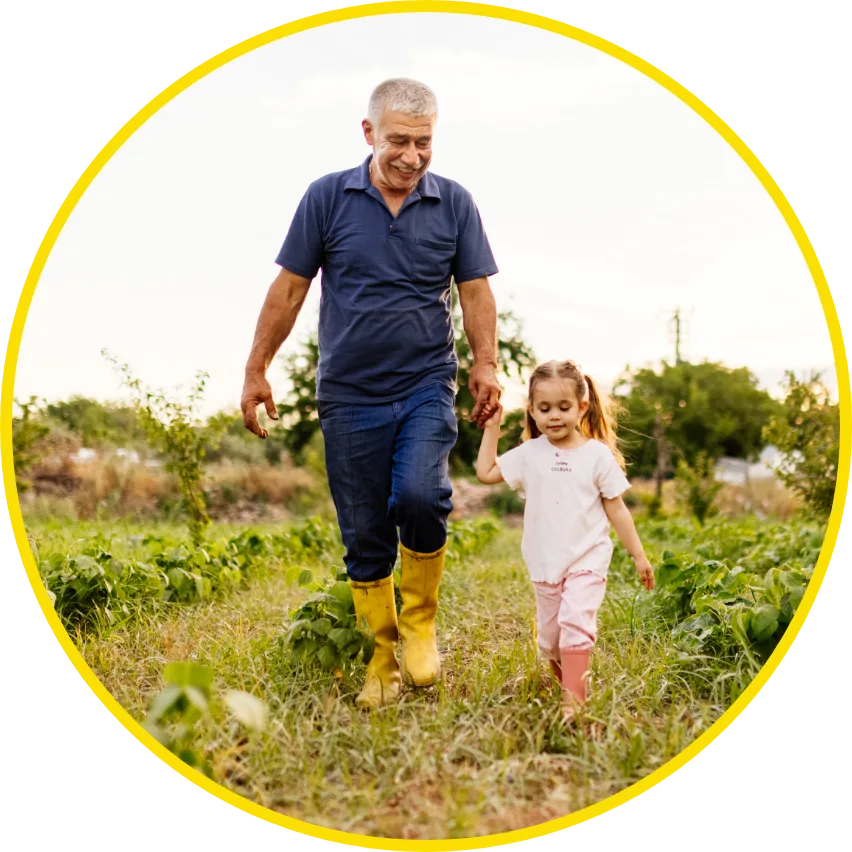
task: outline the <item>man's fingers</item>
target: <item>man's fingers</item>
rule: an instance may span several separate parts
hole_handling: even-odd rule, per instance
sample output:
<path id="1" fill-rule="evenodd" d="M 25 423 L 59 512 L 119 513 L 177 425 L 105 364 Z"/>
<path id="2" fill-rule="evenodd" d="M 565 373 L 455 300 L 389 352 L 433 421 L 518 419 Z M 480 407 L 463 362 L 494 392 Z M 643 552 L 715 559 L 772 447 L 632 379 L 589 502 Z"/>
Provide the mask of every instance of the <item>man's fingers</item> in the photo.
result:
<path id="1" fill-rule="evenodd" d="M 263 439 L 268 436 L 268 432 L 259 425 L 256 412 L 256 403 L 250 403 L 243 408 L 243 414 L 244 426 L 254 434 Z"/>
<path id="2" fill-rule="evenodd" d="M 267 414 L 270 418 L 274 420 L 278 420 L 279 418 L 276 406 L 271 396 L 268 396 L 264 401 L 265 406 Z"/>

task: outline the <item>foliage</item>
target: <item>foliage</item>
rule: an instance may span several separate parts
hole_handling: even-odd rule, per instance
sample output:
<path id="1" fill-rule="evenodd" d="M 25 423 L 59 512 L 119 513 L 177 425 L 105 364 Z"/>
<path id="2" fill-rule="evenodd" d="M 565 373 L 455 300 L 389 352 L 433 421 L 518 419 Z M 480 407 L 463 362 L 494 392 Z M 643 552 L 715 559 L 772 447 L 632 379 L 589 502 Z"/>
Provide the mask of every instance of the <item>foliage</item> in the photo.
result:
<path id="1" fill-rule="evenodd" d="M 185 401 L 168 399 L 162 390 L 154 391 L 144 388 L 139 379 L 133 377 L 127 364 L 121 364 L 104 350 L 102 354 L 119 372 L 122 383 L 132 393 L 132 405 L 150 443 L 164 455 L 166 470 L 177 475 L 184 509 L 187 515 L 190 534 L 193 545 L 198 546 L 202 543 L 204 528 L 210 523 L 202 486 L 203 464 L 207 447 L 219 442 L 222 430 L 220 421 L 214 419 L 208 426 L 201 426 L 198 411 L 208 375 L 200 370 L 196 375 L 196 380 Z"/>
<path id="2" fill-rule="evenodd" d="M 525 504 L 524 501 L 516 491 L 504 484 L 498 486 L 489 490 L 484 504 L 494 513 L 499 516 L 508 515 L 520 515 L 524 513 Z"/>
<path id="3" fill-rule="evenodd" d="M 657 571 L 658 594 L 664 601 L 667 597 L 676 620 L 672 627 L 672 640 L 684 653 L 726 655 L 731 647 L 744 654 L 756 671 L 766 661 L 784 634 L 802 600 L 813 571 L 812 565 L 776 565 L 762 573 L 747 563 L 679 557 L 667 550 L 663 563 Z"/>
<path id="4" fill-rule="evenodd" d="M 317 332 L 313 331 L 301 344 L 300 348 L 290 354 L 284 361 L 284 368 L 291 385 L 286 401 L 278 404 L 277 409 L 283 430 L 270 430 L 267 441 L 280 442 L 297 462 L 301 462 L 303 450 L 310 444 L 312 437 L 319 431 L 319 424 L 316 395 L 316 377 L 319 358 L 319 346 Z"/>
<path id="5" fill-rule="evenodd" d="M 459 363 L 458 374 L 458 391 L 455 403 L 459 428 L 458 438 L 450 457 L 450 464 L 457 471 L 469 471 L 475 464 L 482 436 L 480 429 L 468 419 L 475 403 L 468 386 L 473 363 L 473 354 L 463 328 L 463 319 L 458 298 L 454 289 L 452 315 L 455 338 L 455 347 Z M 498 316 L 497 330 L 498 338 L 498 374 L 501 379 L 524 379 L 526 371 L 535 366 L 535 355 L 523 338 L 522 322 L 511 312 L 501 312 Z M 506 449 L 519 444 L 522 425 L 523 411 L 506 413 L 503 439 Z"/>
<path id="6" fill-rule="evenodd" d="M 830 394 L 818 373 L 812 373 L 807 380 L 798 380 L 793 372 L 786 372 L 786 394 L 782 407 L 764 429 L 764 439 L 777 447 L 783 458 L 778 470 L 779 478 L 803 498 L 806 505 L 816 517 L 826 518 L 831 510 L 835 495 L 839 454 L 840 432 L 840 419 L 839 404 L 831 402 Z"/>
<path id="7" fill-rule="evenodd" d="M 32 484 L 28 476 L 30 469 L 46 452 L 42 441 L 49 433 L 51 429 L 38 418 L 43 410 L 37 397 L 33 396 L 26 402 L 21 402 L 15 399 L 15 404 L 21 411 L 20 417 L 13 417 L 12 432 L 13 460 L 17 486 L 21 492 L 30 488 Z"/>
<path id="8" fill-rule="evenodd" d="M 33 539 L 30 543 L 43 582 L 65 627 L 99 621 L 112 627 L 132 616 L 140 605 L 152 602 L 190 604 L 224 593 L 242 585 L 255 568 L 270 559 L 291 563 L 330 555 L 339 542 L 339 534 L 331 522 L 310 518 L 288 530 L 272 534 L 244 530 L 237 535 L 206 542 L 204 547 L 190 547 L 175 537 L 149 534 L 126 540 L 98 535 L 76 542 L 73 550 L 61 549 L 49 553 Z"/>
<path id="9" fill-rule="evenodd" d="M 212 693 L 213 671 L 196 663 L 178 662 L 166 665 L 163 674 L 165 686 L 151 701 L 149 710 L 143 721 L 143 727 L 163 745 L 184 762 L 208 777 L 213 779 L 213 768 L 206 749 L 200 751 L 192 747 L 193 740 L 197 738 L 197 724 L 210 717 L 214 705 L 220 701 L 244 728 L 252 732 L 262 731 L 266 725 L 267 709 L 264 703 L 249 693 L 229 689 L 220 698 Z"/>
<path id="10" fill-rule="evenodd" d="M 103 403 L 97 400 L 76 395 L 65 401 L 52 402 L 45 405 L 44 413 L 51 420 L 61 423 L 71 431 L 79 436 L 83 446 L 92 448 L 106 445 L 123 447 L 134 446 L 144 439 L 136 412 L 132 406 L 120 403 Z"/>
<path id="11" fill-rule="evenodd" d="M 620 431 L 630 477 L 649 477 L 656 471 L 659 443 L 653 438 L 658 419 L 665 423 L 665 440 L 673 452 L 673 462 L 682 459 L 692 467 L 701 452 L 713 461 L 723 456 L 745 458 L 756 456 L 765 444 L 762 429 L 778 410 L 778 403 L 757 387 L 757 379 L 747 368 L 731 369 L 714 362 L 669 364 L 664 362 L 659 372 L 646 368 L 629 372 L 615 384 L 614 393 L 625 410 Z"/>
<path id="12" fill-rule="evenodd" d="M 318 591 L 291 613 L 290 627 L 281 640 L 281 646 L 288 651 L 291 661 L 309 666 L 316 665 L 326 671 L 333 671 L 338 678 L 350 670 L 360 655 L 365 664 L 369 663 L 374 649 L 374 639 L 366 623 L 358 623 L 353 598 L 345 569 L 335 568 L 327 581 L 316 582 L 310 570 L 293 567 L 287 575 L 290 580 L 300 585 L 313 587 Z M 498 531 L 497 525 L 487 520 L 452 523 L 448 529 L 446 558 L 448 563 L 457 562 L 485 546 Z M 399 591 L 399 566 L 394 570 L 394 581 L 397 610 L 401 610 L 401 597 Z"/>
<path id="13" fill-rule="evenodd" d="M 714 502 L 716 497 L 723 486 L 722 482 L 717 482 L 714 477 L 714 465 L 709 457 L 702 452 L 696 455 L 694 466 L 690 466 L 685 460 L 679 459 L 675 478 L 678 500 L 697 520 L 703 526 L 707 517 L 715 512 Z"/>

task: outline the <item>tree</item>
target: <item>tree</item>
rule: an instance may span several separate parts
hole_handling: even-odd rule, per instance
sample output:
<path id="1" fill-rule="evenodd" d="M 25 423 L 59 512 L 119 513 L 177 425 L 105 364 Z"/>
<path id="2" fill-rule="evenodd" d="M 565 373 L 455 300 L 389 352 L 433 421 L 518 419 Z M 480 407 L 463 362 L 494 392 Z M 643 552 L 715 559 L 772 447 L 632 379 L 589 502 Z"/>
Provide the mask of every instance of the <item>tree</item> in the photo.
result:
<path id="1" fill-rule="evenodd" d="M 696 364 L 684 362 L 673 365 L 664 362 L 658 373 L 649 368 L 629 372 L 616 383 L 613 393 L 624 408 L 620 431 L 631 476 L 669 475 L 671 466 L 681 460 L 694 467 L 702 452 L 711 462 L 721 457 L 754 458 L 765 445 L 763 430 L 780 405 L 766 392 L 757 388 L 757 378 L 746 368 L 730 369 L 719 363 L 707 362 Z M 660 446 L 666 456 L 659 459 Z"/>
<path id="2" fill-rule="evenodd" d="M 468 388 L 468 384 L 473 363 L 473 355 L 463 328 L 461 308 L 454 288 L 452 308 L 456 352 L 459 361 L 458 380 L 459 389 L 456 399 L 456 409 L 459 426 L 458 439 L 450 457 L 450 465 L 458 472 L 468 472 L 474 466 L 483 434 L 476 425 L 468 420 L 474 405 L 474 400 Z M 531 348 L 523 339 L 521 322 L 511 311 L 498 314 L 498 372 L 503 379 L 517 378 L 523 380 L 525 371 L 535 366 L 534 354 Z M 504 433 L 511 431 L 515 439 L 511 446 L 518 444 L 524 416 L 511 412 L 505 415 Z"/>
<path id="3" fill-rule="evenodd" d="M 27 402 L 20 402 L 15 398 L 14 402 L 21 412 L 21 417 L 13 417 L 12 429 L 13 459 L 17 488 L 22 492 L 33 486 L 28 474 L 33 465 L 41 459 L 46 451 L 43 439 L 50 433 L 50 429 L 43 421 L 43 410 L 36 396 L 31 396 Z"/>
<path id="4" fill-rule="evenodd" d="M 122 364 L 102 349 L 102 355 L 112 364 L 121 377 L 121 383 L 131 391 L 133 408 L 152 446 L 164 455 L 166 471 L 176 474 L 182 496 L 182 504 L 187 515 L 191 542 L 198 547 L 203 541 L 205 528 L 210 522 L 202 486 L 203 466 L 207 447 L 216 444 L 221 437 L 222 423 L 216 419 L 202 426 L 198 411 L 206 383 L 207 373 L 197 371 L 195 383 L 185 400 L 169 400 L 161 390 L 153 391 L 144 387 L 138 378 L 133 377 L 127 364 Z"/>
<path id="5" fill-rule="evenodd" d="M 840 419 L 839 404 L 831 402 L 831 396 L 818 373 L 813 373 L 805 380 L 798 380 L 793 372 L 787 371 L 785 382 L 786 395 L 783 404 L 764 429 L 764 439 L 777 447 L 783 459 L 777 471 L 780 478 L 802 497 L 809 510 L 817 517 L 825 518 L 830 514 L 835 495 L 840 443 Z"/>
<path id="6" fill-rule="evenodd" d="M 277 405 L 278 414 L 284 430 L 271 430 L 266 441 L 274 441 L 272 448 L 277 445 L 278 455 L 282 445 L 298 463 L 303 460 L 303 452 L 319 429 L 319 422 L 316 395 L 316 377 L 319 358 L 319 348 L 317 332 L 315 329 L 301 344 L 299 348 L 286 357 L 283 367 L 292 385 L 285 402 Z"/>
<path id="7" fill-rule="evenodd" d="M 45 414 L 52 420 L 60 422 L 72 432 L 78 435 L 84 446 L 94 447 L 106 444 L 126 447 L 137 442 L 143 436 L 133 406 L 117 403 L 103 403 L 93 399 L 80 396 L 72 396 L 69 400 L 49 403 L 44 407 Z"/>
<path id="8" fill-rule="evenodd" d="M 316 400 L 316 375 L 319 353 L 317 334 L 314 330 L 302 343 L 299 348 L 284 359 L 284 367 L 291 384 L 285 402 L 277 406 L 283 428 L 280 432 L 283 445 L 297 461 L 301 460 L 303 451 L 319 428 Z M 473 359 L 471 350 L 463 329 L 462 315 L 456 292 L 453 287 L 451 311 L 455 338 L 455 347 L 459 362 L 458 379 L 459 390 L 455 404 L 459 427 L 459 438 L 449 460 L 456 471 L 469 471 L 474 465 L 482 433 L 468 418 L 474 404 L 468 385 Z M 503 378 L 522 378 L 525 370 L 534 365 L 533 351 L 523 339 L 521 321 L 510 312 L 501 312 L 498 317 L 498 371 Z M 520 418 L 516 415 L 513 428 L 517 433 L 515 444 L 520 435 Z M 278 430 L 272 430 L 267 440 L 271 440 Z"/>

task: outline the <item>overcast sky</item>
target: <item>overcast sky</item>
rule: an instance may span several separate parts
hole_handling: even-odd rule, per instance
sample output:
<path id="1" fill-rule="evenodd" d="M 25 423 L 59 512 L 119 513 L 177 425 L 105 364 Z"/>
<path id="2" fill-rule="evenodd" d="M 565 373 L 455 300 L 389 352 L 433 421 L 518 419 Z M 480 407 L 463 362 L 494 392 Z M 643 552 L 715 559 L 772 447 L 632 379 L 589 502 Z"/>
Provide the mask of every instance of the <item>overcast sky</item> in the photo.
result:
<path id="1" fill-rule="evenodd" d="M 114 155 L 81 199 L 56 243 L 35 293 L 24 333 L 15 386 L 16 397 L 68 398 L 76 393 L 110 400 L 123 397 L 116 376 L 99 353 L 104 346 L 151 386 L 189 385 L 198 368 L 210 372 L 206 411 L 238 406 L 244 366 L 260 305 L 277 270 L 274 261 L 298 201 L 312 179 L 356 165 L 370 152 L 359 129 L 371 88 L 390 75 L 419 78 L 436 90 L 440 110 L 431 169 L 468 187 L 480 210 L 500 271 L 491 281 L 499 306 L 518 314 L 539 360 L 572 358 L 606 386 L 627 366 L 640 366 L 674 356 L 669 317 L 678 305 L 684 314 L 683 356 L 748 367 L 772 390 L 786 369 L 823 369 L 834 388 L 832 347 L 815 287 L 793 237 L 771 199 L 741 159 L 703 120 L 661 86 L 610 56 L 557 35 L 509 22 L 457 15 L 405 15 L 348 21 L 291 36 L 241 57 L 206 77 L 160 110 Z M 316 324 L 319 278 L 283 351 L 287 351 Z M 275 364 L 268 375 L 279 397 L 286 383 Z"/>

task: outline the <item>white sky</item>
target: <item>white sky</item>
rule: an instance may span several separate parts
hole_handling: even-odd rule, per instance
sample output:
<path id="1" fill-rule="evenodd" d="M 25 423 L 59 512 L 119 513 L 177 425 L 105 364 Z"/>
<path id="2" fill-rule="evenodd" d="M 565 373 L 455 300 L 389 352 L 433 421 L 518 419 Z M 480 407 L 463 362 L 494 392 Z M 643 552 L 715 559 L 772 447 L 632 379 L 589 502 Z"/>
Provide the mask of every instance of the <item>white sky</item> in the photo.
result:
<path id="1" fill-rule="evenodd" d="M 499 306 L 519 314 L 538 359 L 573 358 L 606 386 L 628 365 L 639 366 L 673 356 L 669 317 L 678 305 L 686 316 L 683 356 L 749 367 L 770 390 L 786 370 L 824 369 L 829 385 L 836 387 L 829 335 L 816 290 L 792 235 L 765 190 L 734 151 L 704 121 L 664 88 L 606 54 L 545 31 L 478 17 L 408 14 L 343 22 L 286 38 L 233 61 L 184 92 L 155 115 L 123 146 L 90 186 L 62 231 L 39 282 L 24 332 L 15 387 L 16 396 L 122 398 L 117 378 L 99 352 L 104 346 L 151 386 L 189 385 L 197 368 L 210 372 L 205 410 L 238 406 L 244 365 L 264 295 L 277 270 L 274 261 L 296 206 L 308 183 L 325 173 L 355 166 L 370 152 L 359 129 L 371 88 L 390 75 L 420 78 L 436 91 L 440 110 L 431 169 L 468 187 L 477 202 L 501 272 L 491 280 Z M 283 351 L 291 349 L 316 321 L 319 278 Z M 275 364 L 268 375 L 279 398 L 286 385 Z"/>

